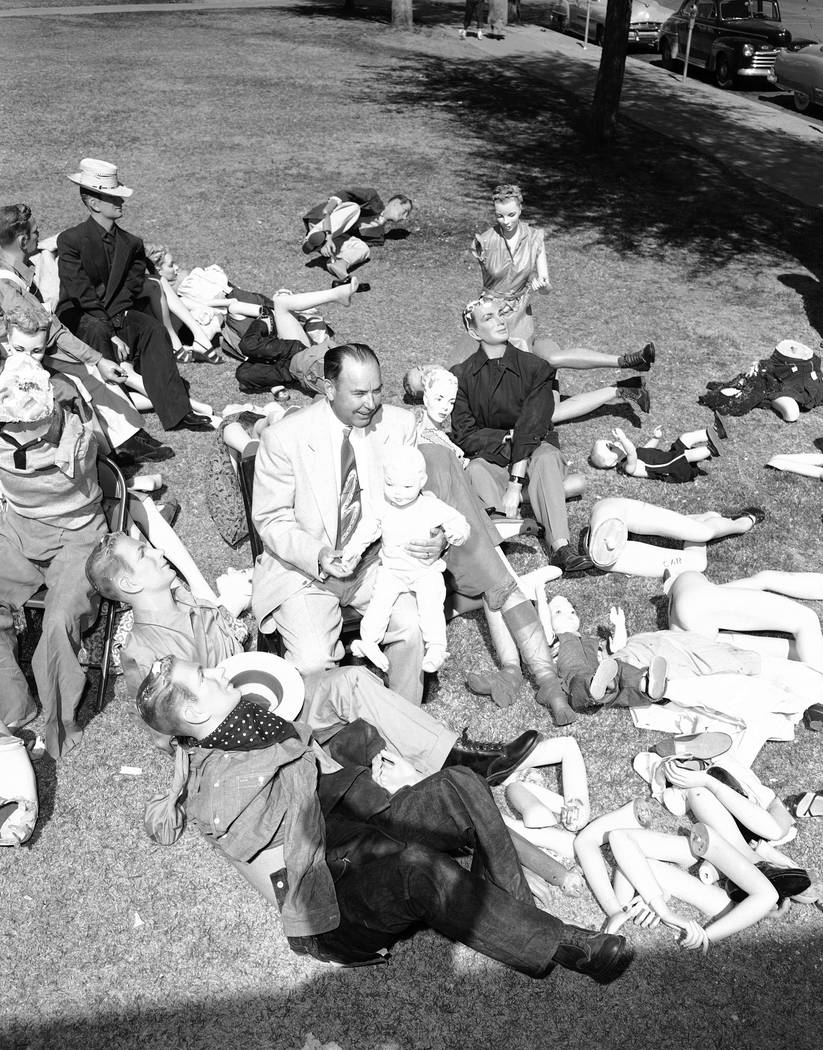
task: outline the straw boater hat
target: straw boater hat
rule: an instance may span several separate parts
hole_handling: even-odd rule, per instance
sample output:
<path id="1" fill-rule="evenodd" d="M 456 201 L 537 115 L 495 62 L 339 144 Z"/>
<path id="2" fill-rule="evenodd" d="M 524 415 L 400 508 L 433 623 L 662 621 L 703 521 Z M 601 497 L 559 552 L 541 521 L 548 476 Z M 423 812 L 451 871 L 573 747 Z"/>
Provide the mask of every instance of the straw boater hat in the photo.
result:
<path id="1" fill-rule="evenodd" d="M 80 171 L 76 173 L 67 175 L 68 179 L 83 188 L 92 191 L 112 196 L 127 198 L 134 194 L 132 189 L 120 183 L 117 166 L 108 162 L 85 157 L 80 163 Z"/>

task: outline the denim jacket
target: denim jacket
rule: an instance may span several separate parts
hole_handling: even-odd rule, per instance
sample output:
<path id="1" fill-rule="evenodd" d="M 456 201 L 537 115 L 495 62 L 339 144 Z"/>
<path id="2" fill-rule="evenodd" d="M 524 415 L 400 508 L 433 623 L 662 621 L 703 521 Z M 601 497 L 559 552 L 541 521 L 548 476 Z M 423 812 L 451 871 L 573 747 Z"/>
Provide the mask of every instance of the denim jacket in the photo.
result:
<path id="1" fill-rule="evenodd" d="M 248 862 L 277 840 L 284 846 L 288 887 L 281 909 L 284 932 L 289 937 L 311 936 L 337 928 L 340 920 L 333 881 L 325 860 L 325 831 L 317 790 L 317 752 L 300 739 L 291 739 L 262 749 L 230 752 L 217 749 L 194 748 L 191 752 L 187 791 L 186 812 L 188 820 L 199 829 L 206 839 L 234 861 Z"/>

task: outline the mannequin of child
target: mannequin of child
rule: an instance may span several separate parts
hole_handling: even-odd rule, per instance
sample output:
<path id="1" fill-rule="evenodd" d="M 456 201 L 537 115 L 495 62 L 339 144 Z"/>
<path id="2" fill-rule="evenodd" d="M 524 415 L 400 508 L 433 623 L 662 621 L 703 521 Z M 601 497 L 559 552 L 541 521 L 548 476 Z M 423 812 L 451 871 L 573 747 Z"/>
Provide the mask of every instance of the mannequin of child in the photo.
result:
<path id="1" fill-rule="evenodd" d="M 684 433 L 667 449 L 661 450 L 659 446 L 663 431 L 661 427 L 655 427 L 653 437 L 638 449 L 621 428 L 613 428 L 612 433 L 614 441 L 601 439 L 594 442 L 589 457 L 590 463 L 599 469 L 616 469 L 629 476 L 639 478 L 649 478 L 676 483 L 694 480 L 698 475 L 695 464 L 720 455 L 710 433 L 705 429 Z"/>
<path id="2" fill-rule="evenodd" d="M 607 655 L 600 656 L 597 643 L 592 639 L 581 639 L 579 616 L 568 599 L 561 595 L 555 595 L 549 603 L 552 630 L 557 640 L 557 667 L 561 682 L 573 710 L 579 712 L 591 712 L 602 706 L 634 707 L 641 706 L 646 707 L 662 698 L 665 692 L 667 669 L 666 660 L 655 656 L 647 668 L 638 668 Z M 609 640 L 609 653 L 618 652 L 626 643 L 625 616 L 622 611 L 613 608 L 611 614 L 613 636 Z"/>
<path id="3" fill-rule="evenodd" d="M 694 632 L 715 638 L 721 631 L 742 632 L 779 631 L 793 636 L 790 656 L 807 664 L 816 671 L 823 673 L 823 633 L 815 611 L 781 594 L 774 594 L 752 588 L 750 584 L 756 577 L 721 586 L 714 584 L 699 572 L 685 572 L 672 579 L 669 589 L 669 623 L 671 628 Z M 799 597 L 820 593 L 815 589 L 820 581 L 814 578 L 820 574 L 798 574 L 799 580 L 793 580 L 794 574 L 757 575 L 785 588 Z M 739 638 L 731 639 L 742 647 L 760 649 L 757 638 Z M 768 651 L 774 653 L 773 647 L 769 646 Z"/>
<path id="4" fill-rule="evenodd" d="M 19 846 L 32 835 L 38 815 L 38 795 L 34 770 L 23 740 L 17 736 L 12 735 L 4 723 L 0 720 L 0 846 Z"/>
<path id="5" fill-rule="evenodd" d="M 665 572 L 703 571 L 707 563 L 705 544 L 709 541 L 727 536 L 745 534 L 765 518 L 765 513 L 760 508 L 748 507 L 727 516 L 714 512 L 686 515 L 648 503 L 621 497 L 608 497 L 598 501 L 591 510 L 588 543 L 589 554 L 596 566 L 603 570 L 638 576 L 662 578 Z M 630 533 L 671 538 L 684 541 L 684 549 L 675 550 L 627 539 Z"/>
<path id="6" fill-rule="evenodd" d="M 392 608 L 401 593 L 412 592 L 417 601 L 421 632 L 425 648 L 422 670 L 436 673 L 448 656 L 446 644 L 444 561 L 440 558 L 433 565 L 425 565 L 407 553 L 406 544 L 416 536 L 429 534 L 429 530 L 442 526 L 448 543 L 459 546 L 469 536 L 469 524 L 462 515 L 430 493 L 422 491 L 427 478 L 424 457 L 416 448 L 401 446 L 387 452 L 384 468 L 384 503 L 364 508 L 363 519 L 342 551 L 341 563 L 352 571 L 367 547 L 381 536 L 380 562 L 371 599 L 360 625 L 360 637 L 352 643 L 352 652 L 365 657 L 382 670 L 388 670 L 388 661 L 379 647 L 388 626 Z"/>

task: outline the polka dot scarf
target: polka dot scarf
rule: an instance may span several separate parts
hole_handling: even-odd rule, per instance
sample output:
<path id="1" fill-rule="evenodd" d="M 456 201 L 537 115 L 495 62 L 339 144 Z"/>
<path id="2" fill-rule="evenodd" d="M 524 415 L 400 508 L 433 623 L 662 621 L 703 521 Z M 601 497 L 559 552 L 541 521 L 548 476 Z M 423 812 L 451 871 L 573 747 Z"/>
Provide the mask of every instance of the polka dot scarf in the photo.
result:
<path id="1" fill-rule="evenodd" d="M 298 736 L 294 726 L 255 701 L 242 698 L 233 710 L 214 731 L 198 742 L 198 747 L 235 751 L 245 751 L 263 748 Z"/>

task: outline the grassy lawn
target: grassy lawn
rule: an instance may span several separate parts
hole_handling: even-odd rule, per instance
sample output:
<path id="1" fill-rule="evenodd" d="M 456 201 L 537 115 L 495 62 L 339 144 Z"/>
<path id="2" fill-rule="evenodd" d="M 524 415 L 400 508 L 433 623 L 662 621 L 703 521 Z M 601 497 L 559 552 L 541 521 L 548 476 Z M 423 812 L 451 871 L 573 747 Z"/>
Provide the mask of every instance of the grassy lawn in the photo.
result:
<path id="1" fill-rule="evenodd" d="M 551 55 L 495 63 L 458 44 L 459 6 L 428 7 L 425 27 L 396 38 L 384 23 L 386 4 L 361 19 L 340 20 L 335 4 L 276 9 L 4 21 L 2 51 L 6 80 L 0 124 L 4 200 L 30 202 L 45 235 L 80 220 L 80 201 L 65 176 L 84 155 L 115 159 L 134 193 L 122 225 L 151 241 L 166 242 L 185 266 L 218 262 L 245 288 L 306 290 L 328 282 L 299 252 L 300 214 L 340 185 L 365 183 L 409 193 L 416 202 L 408 236 L 378 248 L 364 274 L 373 289 L 329 315 L 338 333 L 370 343 L 383 359 L 387 400 L 399 402 L 400 377 L 410 361 L 452 363 L 461 304 L 477 292 L 477 269 L 467 245 L 488 219 L 490 190 L 500 180 L 522 183 L 528 218 L 546 227 L 553 292 L 536 303 L 538 328 L 565 345 L 624 351 L 655 339 L 661 358 L 649 379 L 654 407 L 642 430 L 660 423 L 669 438 L 712 421 L 695 402 L 707 379 L 731 377 L 787 336 L 817 347 L 823 332 L 823 253 L 818 216 L 763 191 L 674 142 L 625 123 L 618 146 L 606 157 L 585 151 L 580 104 L 552 82 Z M 602 1047 L 809 1048 L 820 1046 L 821 912 L 801 906 L 697 957 L 678 950 L 668 933 L 629 930 L 639 959 L 620 984 L 604 990 L 561 973 L 540 985 L 430 933 L 400 944 L 389 967 L 337 972 L 290 954 L 275 915 L 192 833 L 171 850 L 151 845 L 140 826 L 144 802 L 171 779 L 170 765 L 142 743 L 119 680 L 113 701 L 88 724 L 83 749 L 60 766 L 40 762 L 41 822 L 26 848 L 0 853 L 5 980 L 0 991 L 0 1046 L 12 1048 L 300 1048 L 309 1032 L 346 1050 L 570 1046 Z M 729 423 L 730 439 L 694 486 L 669 487 L 596 473 L 584 463 L 592 440 L 620 421 L 605 415 L 561 428 L 563 448 L 591 477 L 590 491 L 569 510 L 576 537 L 595 498 L 616 492 L 686 511 L 763 504 L 769 516 L 751 535 L 712 546 L 708 575 L 720 582 L 762 568 L 817 569 L 821 508 L 815 482 L 763 470 L 774 452 L 812 451 L 821 431 L 817 413 L 788 426 L 766 412 Z M 528 688 L 506 713 L 465 693 L 463 674 L 491 662 L 481 622 L 472 615 L 450 626 L 452 659 L 427 694 L 431 713 L 475 736 L 512 736 L 528 725 L 553 730 Z M 248 564 L 248 549 L 228 550 L 212 525 L 204 502 L 211 438 L 186 433 L 170 435 L 177 457 L 162 466 L 168 489 L 184 505 L 178 529 L 208 575 Z M 573 725 L 587 762 L 596 814 L 641 792 L 630 758 L 654 739 L 618 712 Z M 653 629 L 666 615 L 655 582 L 607 576 L 562 584 L 592 632 L 617 601 L 627 607 L 630 629 Z M 821 787 L 822 740 L 800 728 L 793 744 L 767 744 L 754 767 L 779 796 Z M 195 396 L 221 406 L 239 398 L 232 367 L 185 366 Z M 801 864 L 823 869 L 819 827 L 805 821 L 791 850 Z M 558 899 L 555 910 L 564 919 L 597 926 L 602 918 L 592 899 Z M 608 384 L 612 372 L 564 375 L 566 393 Z M 528 570 L 543 556 L 533 542 L 511 546 L 514 563 Z M 141 766 L 141 777 L 121 776 L 121 765 Z"/>

